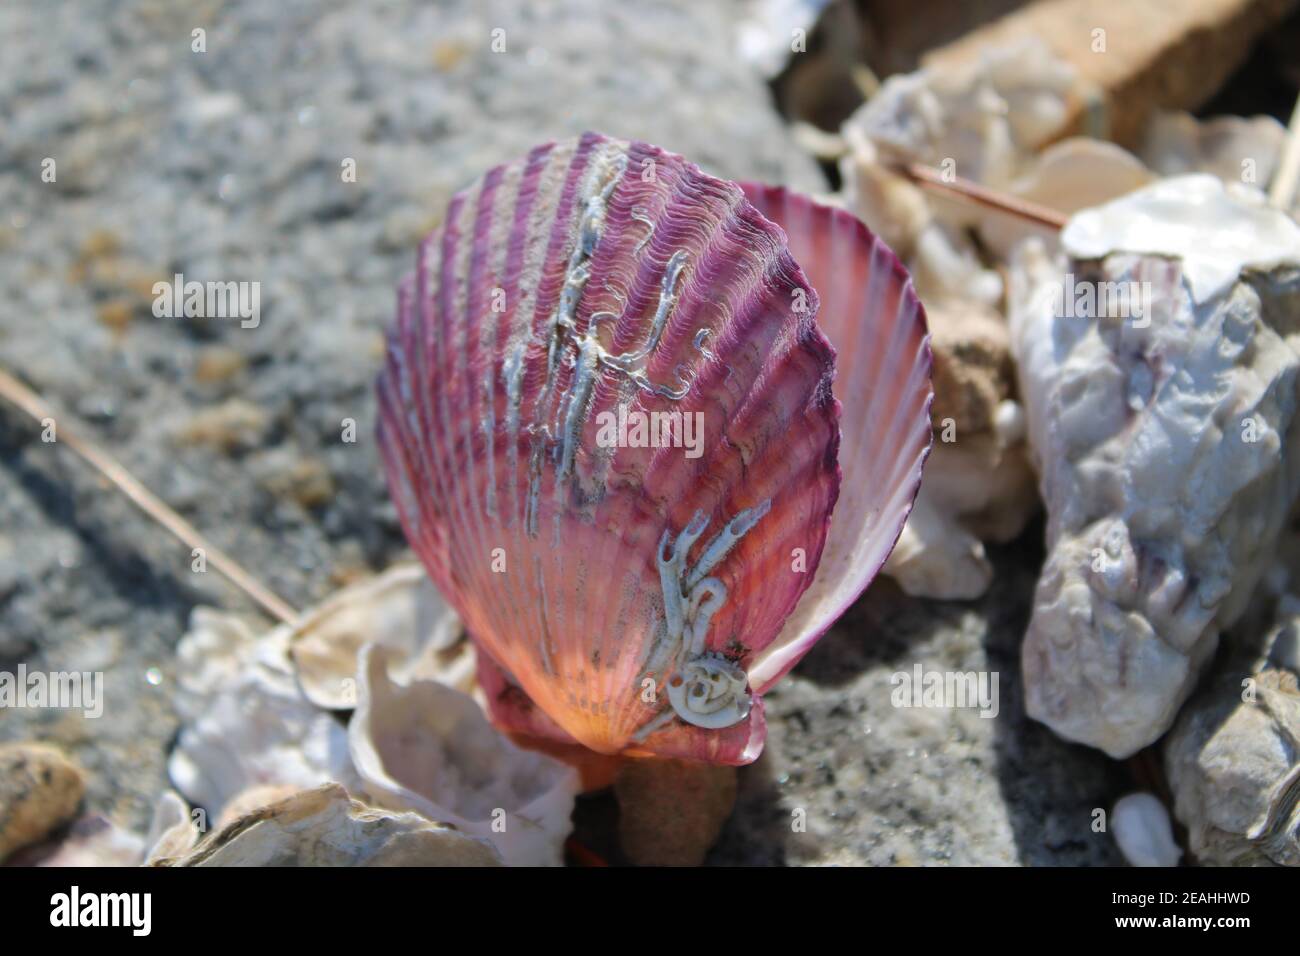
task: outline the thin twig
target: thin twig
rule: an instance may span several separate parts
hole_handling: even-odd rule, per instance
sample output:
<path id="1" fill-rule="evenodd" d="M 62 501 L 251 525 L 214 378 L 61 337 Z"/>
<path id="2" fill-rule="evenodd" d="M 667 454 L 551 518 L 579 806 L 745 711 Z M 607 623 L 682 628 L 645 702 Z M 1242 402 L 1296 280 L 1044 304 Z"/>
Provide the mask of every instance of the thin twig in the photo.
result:
<path id="1" fill-rule="evenodd" d="M 47 419 L 55 421 L 55 443 L 67 445 L 124 494 L 147 515 L 165 528 L 189 548 L 202 550 L 210 564 L 259 605 L 280 621 L 290 623 L 297 621 L 298 612 L 254 578 L 230 557 L 207 541 L 202 534 L 143 485 L 109 455 L 68 427 L 66 420 L 58 418 L 39 396 L 4 370 L 0 368 L 0 394 L 38 423 Z"/>
<path id="2" fill-rule="evenodd" d="M 1047 229 L 1060 230 L 1067 224 L 1068 216 L 1053 209 L 987 188 L 967 179 L 949 176 L 931 167 L 918 163 L 908 163 L 897 166 L 897 170 L 925 188 L 1017 217 Z"/>
<path id="3" fill-rule="evenodd" d="M 1297 187 L 1300 183 L 1300 97 L 1298 97 L 1291 117 L 1279 167 L 1273 178 L 1269 199 L 1271 205 L 1289 211 L 1296 197 Z"/>

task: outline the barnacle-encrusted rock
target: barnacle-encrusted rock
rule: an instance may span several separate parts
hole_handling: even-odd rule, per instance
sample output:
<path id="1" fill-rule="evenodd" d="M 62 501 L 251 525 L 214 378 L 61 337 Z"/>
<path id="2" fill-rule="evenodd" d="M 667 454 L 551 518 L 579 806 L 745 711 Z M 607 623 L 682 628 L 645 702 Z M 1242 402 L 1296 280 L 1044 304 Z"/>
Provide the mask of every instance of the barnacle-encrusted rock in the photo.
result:
<path id="1" fill-rule="evenodd" d="M 1190 852 L 1204 865 L 1300 865 L 1300 688 L 1296 685 L 1300 667 L 1300 601 L 1292 598 L 1284 600 L 1279 619 L 1258 659 L 1226 668 L 1211 686 L 1189 703 L 1163 746 L 1166 774 L 1175 797 L 1175 813 L 1188 830 Z"/>
<path id="2" fill-rule="evenodd" d="M 155 859 L 152 864 L 162 866 L 468 866 L 499 865 L 499 858 L 488 842 L 460 833 L 455 828 L 427 820 L 415 812 L 396 812 L 370 807 L 350 797 L 345 789 L 337 784 L 326 784 L 260 808 L 220 829 L 182 857 Z"/>
<path id="3" fill-rule="evenodd" d="M 80 770 L 56 748 L 38 743 L 19 743 L 0 746 L 0 862 L 18 849 L 38 842 L 72 818 L 83 797 L 85 786 Z"/>
<path id="4" fill-rule="evenodd" d="M 1229 192 L 1213 177 L 1197 176 L 1165 181 L 1073 218 L 1061 237 L 1072 258 L 1053 262 L 1036 243 L 1024 247 L 1013 272 L 1012 337 L 1028 413 L 1029 435 L 1048 511 L 1047 554 L 1022 655 L 1028 712 L 1063 735 L 1123 757 L 1152 742 L 1169 727 L 1216 644 L 1218 632 L 1238 618 L 1272 553 L 1273 544 L 1298 487 L 1297 375 L 1300 371 L 1300 226 L 1253 197 Z"/>

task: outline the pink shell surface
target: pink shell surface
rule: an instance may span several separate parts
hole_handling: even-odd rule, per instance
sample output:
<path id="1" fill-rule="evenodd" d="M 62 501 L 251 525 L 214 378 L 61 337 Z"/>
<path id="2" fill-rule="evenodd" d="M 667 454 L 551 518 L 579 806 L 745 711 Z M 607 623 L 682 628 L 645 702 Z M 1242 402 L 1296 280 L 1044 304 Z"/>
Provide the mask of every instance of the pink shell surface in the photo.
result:
<path id="1" fill-rule="evenodd" d="M 708 570 L 714 592 L 726 592 L 703 638 L 704 654 L 747 673 L 760 664 L 817 573 L 838 491 L 839 406 L 832 393 L 834 354 L 813 319 L 818 298 L 788 251 L 783 233 L 744 199 L 741 190 L 656 147 L 588 134 L 575 142 L 539 146 L 522 160 L 493 170 L 453 199 L 443 225 L 422 243 L 416 274 L 404 283 L 379 390 L 381 447 L 391 490 L 408 539 L 468 628 L 480 652 L 480 675 L 496 723 L 521 733 L 580 743 L 598 752 L 677 756 L 723 763 L 746 763 L 760 753 L 764 734 L 761 698 L 733 725 L 711 729 L 674 717 L 665 692 L 676 671 L 660 654 L 671 644 L 660 555 L 698 515 L 705 528 L 685 558 L 696 567 L 724 528 L 744 533 Z M 621 408 L 629 412 L 699 414 L 703 438 L 696 458 L 681 447 L 604 446 L 599 440 L 601 415 Z M 782 670 L 812 641 L 800 636 L 774 659 Z M 909 467 L 890 460 L 879 465 L 881 480 Z"/>
<path id="2" fill-rule="evenodd" d="M 842 487 L 817 575 L 777 639 L 764 650 L 749 669 L 751 684 L 761 694 L 788 671 L 862 593 L 883 565 L 899 536 L 920 486 L 923 467 L 931 446 L 931 357 L 926 317 L 905 268 L 885 243 L 854 216 L 779 187 L 744 182 L 744 194 L 762 214 L 784 228 L 790 248 L 821 300 L 816 322 L 838 352 L 834 393 L 842 405 L 840 457 Z"/>

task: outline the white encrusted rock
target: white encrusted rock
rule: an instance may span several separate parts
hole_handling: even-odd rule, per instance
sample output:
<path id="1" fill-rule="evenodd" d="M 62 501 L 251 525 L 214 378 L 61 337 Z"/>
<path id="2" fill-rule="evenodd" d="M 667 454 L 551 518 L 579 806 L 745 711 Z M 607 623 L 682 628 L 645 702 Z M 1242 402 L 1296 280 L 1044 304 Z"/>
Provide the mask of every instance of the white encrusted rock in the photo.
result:
<path id="1" fill-rule="evenodd" d="M 1158 738 L 1170 726 L 1216 644 L 1219 631 L 1238 618 L 1268 561 L 1300 481 L 1300 459 L 1290 450 L 1299 436 L 1297 377 L 1300 373 L 1300 226 L 1251 197 L 1229 192 L 1210 176 L 1167 180 L 1072 219 L 1062 238 L 1071 258 L 1050 257 L 1039 243 L 1022 246 L 1013 267 L 1011 328 L 1033 453 L 1048 514 L 1047 553 L 1022 654 L 1027 711 L 1062 735 L 1123 758 Z"/>

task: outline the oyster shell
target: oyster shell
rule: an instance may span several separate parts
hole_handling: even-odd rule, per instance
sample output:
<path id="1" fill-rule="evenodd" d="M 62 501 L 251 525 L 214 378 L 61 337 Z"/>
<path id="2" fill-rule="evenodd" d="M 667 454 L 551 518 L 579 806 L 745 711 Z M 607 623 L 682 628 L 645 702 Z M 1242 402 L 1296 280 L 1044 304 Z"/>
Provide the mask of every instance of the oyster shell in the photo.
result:
<path id="1" fill-rule="evenodd" d="M 789 633 L 781 630 L 817 573 L 838 494 L 839 406 L 832 393 L 833 352 L 814 320 L 819 297 L 787 249 L 785 234 L 747 201 L 741 190 L 654 146 L 587 134 L 577 141 L 539 146 L 526 159 L 495 169 L 453 200 L 444 224 L 422 244 L 416 274 L 404 283 L 379 389 L 381 446 L 392 494 L 408 538 L 478 645 L 480 682 L 496 722 L 517 732 L 580 744 L 600 753 L 656 754 L 728 763 L 753 761 L 764 741 L 761 691 L 808 650 L 825 614 Z M 882 537 L 859 549 L 869 569 L 834 599 L 850 601 L 888 551 L 915 492 L 920 453 L 902 412 L 876 452 Z M 887 314 L 879 339 L 863 328 L 862 365 L 875 371 L 887 414 L 906 407 L 904 383 L 923 383 L 927 371 L 909 349 L 925 338 L 919 311 L 909 321 Z M 879 252 L 874 293 L 901 302 L 902 273 Z M 835 248 L 863 258 L 838 259 L 864 277 L 873 259 L 859 249 L 869 235 L 859 225 Z"/>
<path id="2" fill-rule="evenodd" d="M 326 784 L 314 789 L 304 790 L 253 811 L 228 824 L 180 856 L 151 858 L 150 865 L 160 866 L 499 866 L 499 858 L 489 844 L 411 812 L 400 812 L 370 807 L 351 797 L 341 785 Z"/>
<path id="3" fill-rule="evenodd" d="M 1123 758 L 1167 731 L 1217 644 L 1219 632 L 1238 618 L 1272 556 L 1277 535 L 1300 486 L 1300 461 L 1290 451 L 1300 437 L 1300 320 L 1300 229 L 1290 218 L 1204 175 L 1164 181 L 1073 218 L 1061 237 L 1072 258 L 1051 260 L 1038 245 L 1025 245 L 1013 268 L 1012 336 L 1048 518 L 1048 549 L 1022 654 L 1028 713 L 1063 735 Z M 1097 303 L 1120 304 L 1120 315 Z M 1075 314 L 1060 314 L 1068 298 Z"/>
<path id="4" fill-rule="evenodd" d="M 467 696 L 435 680 L 414 678 L 404 685 L 392 679 L 388 649 L 373 644 L 361 652 L 360 700 L 348 726 L 350 754 L 363 789 L 374 804 L 396 810 L 411 810 L 492 842 L 508 865 L 560 865 L 564 841 L 571 830 L 570 818 L 580 785 L 577 771 L 549 756 L 519 748 L 492 728 L 476 703 Z"/>
<path id="5" fill-rule="evenodd" d="M 270 783 L 309 787 L 333 780 L 348 779 L 346 731 L 332 715 L 315 707 L 301 692 L 288 653 L 290 627 L 283 625 L 258 638 L 234 616 L 201 607 L 192 612 L 190 629 L 178 644 L 178 709 L 186 719 L 167 764 L 172 785 L 191 803 L 204 808 L 212 819 L 219 817 L 228 801 L 247 788 Z"/>
<path id="6" fill-rule="evenodd" d="M 188 804 L 176 791 L 166 790 L 160 797 L 155 806 L 150 828 L 145 840 L 147 851 L 144 863 L 147 865 L 164 858 L 180 856 L 192 849 L 202 837 L 202 831 L 196 823 Z"/>
<path id="7" fill-rule="evenodd" d="M 418 563 L 404 563 L 341 590 L 303 617 L 288 636 L 289 651 L 302 692 L 316 706 L 332 710 L 350 710 L 358 704 L 357 680 L 359 652 L 368 643 L 381 643 L 397 652 L 389 658 L 394 677 L 405 680 L 415 676 L 433 678 L 470 694 L 475 690 L 473 657 L 456 614 L 447 606 Z"/>

